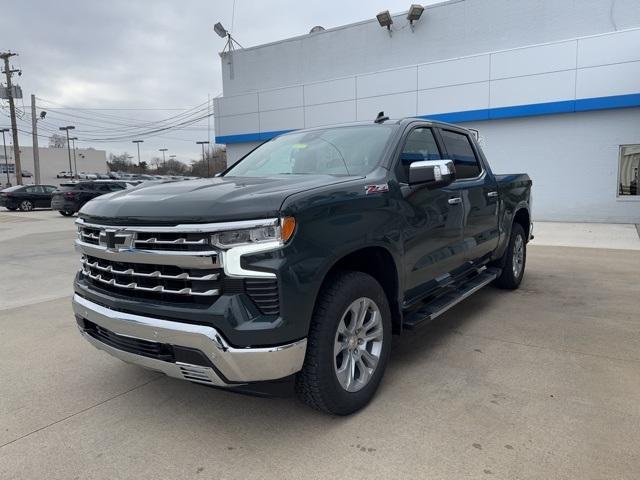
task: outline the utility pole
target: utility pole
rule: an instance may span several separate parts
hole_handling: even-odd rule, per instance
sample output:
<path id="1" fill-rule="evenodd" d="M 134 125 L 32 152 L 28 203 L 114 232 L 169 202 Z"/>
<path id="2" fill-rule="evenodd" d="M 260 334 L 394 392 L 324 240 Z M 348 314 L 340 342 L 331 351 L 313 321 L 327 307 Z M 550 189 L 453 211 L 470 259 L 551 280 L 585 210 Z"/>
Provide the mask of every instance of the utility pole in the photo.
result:
<path id="1" fill-rule="evenodd" d="M 134 140 L 131 142 L 137 144 L 138 161 L 138 165 L 139 167 L 141 162 L 140 159 L 140 143 L 142 143 L 145 141 L 141 140 Z"/>
<path id="2" fill-rule="evenodd" d="M 37 128 L 36 103 L 36 99 L 34 94 L 31 94 L 31 105 L 32 127 L 32 138 L 34 167 L 35 181 L 36 184 L 40 184 L 40 173 L 39 152 L 38 139 Z"/>
<path id="3" fill-rule="evenodd" d="M 162 148 L 158 150 L 161 151 L 163 155 L 163 167 L 166 167 L 165 152 L 169 150 L 166 148 Z"/>
<path id="4" fill-rule="evenodd" d="M 13 140 L 14 158 L 16 174 L 16 181 L 18 185 L 22 185 L 22 172 L 20 158 L 20 154 L 16 116 L 15 106 L 14 102 L 11 77 L 13 73 L 20 71 L 18 70 L 11 70 L 9 63 L 9 58 L 17 55 L 16 53 L 4 52 L 0 54 L 0 59 L 4 60 L 6 80 L 7 95 L 9 103 Z"/>
<path id="5" fill-rule="evenodd" d="M 76 175 L 73 175 L 73 169 L 71 163 L 70 142 L 69 134 L 69 130 L 72 130 L 76 128 L 73 126 L 66 126 L 64 127 L 60 127 L 59 130 L 64 131 L 66 131 L 67 140 L 68 154 L 69 166 L 69 170 L 72 174 L 75 179 L 77 175 L 77 170 L 75 173 Z"/>
<path id="6" fill-rule="evenodd" d="M 196 144 L 202 145 L 202 150 L 203 160 L 203 164 L 206 158 L 207 162 L 207 177 L 210 177 L 210 161 L 209 157 L 205 157 L 205 148 L 204 146 L 209 144 L 211 142 L 207 141 L 197 141 Z"/>
<path id="7" fill-rule="evenodd" d="M 70 139 L 73 143 L 73 153 L 74 167 L 77 175 L 78 170 L 77 169 L 76 153 L 75 140 L 79 139 L 77 138 L 79 137 L 71 137 Z"/>
<path id="8" fill-rule="evenodd" d="M 10 186 L 10 178 L 9 173 L 8 158 L 6 146 L 6 142 L 5 133 L 11 131 L 7 128 L 3 128 L 5 129 L 0 129 L 0 132 L 2 132 L 4 149 L 5 163 L 6 172 L 7 178 L 7 186 Z"/>

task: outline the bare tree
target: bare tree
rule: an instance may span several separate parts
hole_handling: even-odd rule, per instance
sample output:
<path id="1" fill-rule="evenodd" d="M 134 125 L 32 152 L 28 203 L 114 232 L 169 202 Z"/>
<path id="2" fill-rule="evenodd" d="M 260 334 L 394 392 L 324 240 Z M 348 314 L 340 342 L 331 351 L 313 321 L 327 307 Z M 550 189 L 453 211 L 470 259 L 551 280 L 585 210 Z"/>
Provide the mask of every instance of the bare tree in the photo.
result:
<path id="1" fill-rule="evenodd" d="M 52 148 L 65 148 L 67 144 L 67 141 L 65 136 L 57 134 L 52 134 L 49 138 L 49 147 Z"/>

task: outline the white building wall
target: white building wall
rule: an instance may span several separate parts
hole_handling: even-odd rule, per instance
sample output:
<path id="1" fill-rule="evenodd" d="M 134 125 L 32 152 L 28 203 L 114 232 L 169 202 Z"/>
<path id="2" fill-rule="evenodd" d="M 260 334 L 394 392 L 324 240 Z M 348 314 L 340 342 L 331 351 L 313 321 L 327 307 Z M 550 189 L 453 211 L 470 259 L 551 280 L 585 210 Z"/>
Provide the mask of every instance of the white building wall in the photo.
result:
<path id="1" fill-rule="evenodd" d="M 382 110 L 393 119 L 409 116 L 420 116 L 456 122 L 569 112 L 640 105 L 640 28 L 586 37 L 432 62 L 373 72 L 365 72 L 352 76 L 241 94 L 227 95 L 215 99 L 216 127 L 216 142 L 227 144 L 265 140 L 285 131 L 313 126 L 372 120 Z"/>
<path id="2" fill-rule="evenodd" d="M 632 28 L 640 26 L 640 2 L 636 0 L 453 0 L 425 7 L 421 20 L 417 21 L 413 30 L 406 25 L 405 13 L 393 16 L 392 36 L 373 19 L 330 29 L 319 33 L 301 36 L 233 52 L 233 70 L 228 57 L 222 58 L 224 96 L 234 94 L 300 84 L 415 64 L 567 39 Z"/>
<path id="3" fill-rule="evenodd" d="M 61 171 L 69 171 L 69 161 L 67 148 L 39 148 L 39 158 L 41 177 L 41 183 L 56 186 L 63 182 L 68 180 L 56 178 L 56 174 Z M 82 149 L 76 148 L 76 158 L 77 168 L 79 172 L 95 173 L 105 173 L 107 169 L 106 160 L 106 153 L 104 150 L 88 149 Z M 26 170 L 34 174 L 33 147 L 20 147 L 22 170 Z M 35 183 L 35 176 L 23 178 L 23 184 L 29 184 Z M 13 147 L 8 147 L 7 152 L 9 156 L 9 163 L 13 163 Z M 6 184 L 6 175 L 0 175 L 0 184 Z M 0 151 L 0 162 L 4 164 L 4 154 Z M 11 179 L 12 184 L 16 184 L 15 176 L 12 174 Z M 73 163 L 73 150 L 71 150 L 71 160 L 73 169 L 75 170 Z"/>

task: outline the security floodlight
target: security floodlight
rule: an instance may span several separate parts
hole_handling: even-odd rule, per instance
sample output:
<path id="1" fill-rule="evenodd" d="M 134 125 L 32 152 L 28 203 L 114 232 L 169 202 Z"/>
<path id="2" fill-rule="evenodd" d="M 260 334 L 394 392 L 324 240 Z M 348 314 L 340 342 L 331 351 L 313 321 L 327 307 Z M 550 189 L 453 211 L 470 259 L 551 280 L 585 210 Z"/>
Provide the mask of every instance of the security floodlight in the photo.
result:
<path id="1" fill-rule="evenodd" d="M 393 21 L 391 16 L 388 10 L 387 10 L 377 14 L 376 17 L 381 27 L 386 27 L 389 31 L 391 28 L 392 23 L 393 25 Z"/>
<path id="2" fill-rule="evenodd" d="M 424 6 L 417 4 L 412 4 L 409 10 L 407 15 L 407 19 L 413 27 L 413 22 L 419 20 L 424 10 Z"/>
<path id="3" fill-rule="evenodd" d="M 214 30 L 218 36 L 222 38 L 226 38 L 228 36 L 228 32 L 223 26 L 220 22 L 219 22 L 214 25 Z"/>

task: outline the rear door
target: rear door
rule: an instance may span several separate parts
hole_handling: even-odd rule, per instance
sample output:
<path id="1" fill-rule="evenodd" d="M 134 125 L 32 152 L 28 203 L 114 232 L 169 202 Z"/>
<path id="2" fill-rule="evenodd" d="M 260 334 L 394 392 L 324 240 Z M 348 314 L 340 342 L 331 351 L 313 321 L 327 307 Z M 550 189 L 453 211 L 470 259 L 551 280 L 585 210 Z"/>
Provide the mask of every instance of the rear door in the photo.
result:
<path id="1" fill-rule="evenodd" d="M 39 185 L 34 187 L 36 188 L 35 196 L 35 203 L 37 207 L 44 208 L 50 206 L 50 195 L 43 186 Z"/>
<path id="2" fill-rule="evenodd" d="M 409 303 L 436 288 L 447 278 L 448 274 L 463 263 L 463 206 L 450 200 L 458 194 L 451 191 L 449 187 L 430 189 L 423 186 L 408 186 L 408 167 L 413 161 L 445 159 L 431 127 L 419 125 L 411 129 L 405 138 L 396 170 L 403 194 L 401 209 L 407 225 L 403 232 L 405 281 L 406 289 L 405 300 Z"/>
<path id="3" fill-rule="evenodd" d="M 451 184 L 450 188 L 455 191 L 462 202 L 463 210 L 464 259 L 470 261 L 476 260 L 492 252 L 497 246 L 499 237 L 498 233 L 498 205 L 497 186 L 494 177 L 484 166 L 473 140 L 466 131 L 460 130 L 441 128 L 439 132 L 447 157 L 453 160 L 456 170 L 456 181 Z"/>

